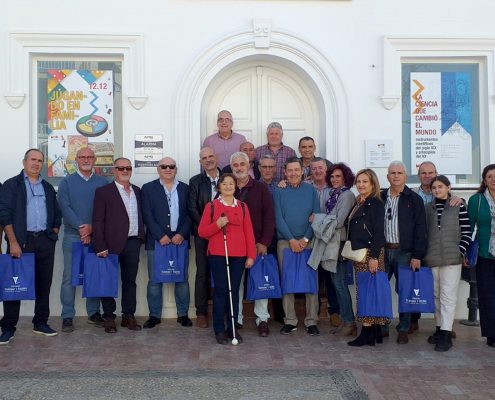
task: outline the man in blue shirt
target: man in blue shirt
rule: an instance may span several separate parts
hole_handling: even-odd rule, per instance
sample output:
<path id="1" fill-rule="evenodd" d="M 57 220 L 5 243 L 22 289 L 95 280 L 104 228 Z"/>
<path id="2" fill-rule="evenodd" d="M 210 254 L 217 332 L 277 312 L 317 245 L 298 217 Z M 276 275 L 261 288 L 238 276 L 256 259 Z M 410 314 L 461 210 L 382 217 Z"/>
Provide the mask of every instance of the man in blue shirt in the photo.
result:
<path id="1" fill-rule="evenodd" d="M 296 157 L 289 157 L 285 164 L 285 172 L 287 183 L 287 188 L 279 188 L 274 191 L 273 195 L 278 243 L 277 244 L 277 251 L 280 268 L 282 270 L 284 249 L 290 249 L 293 253 L 298 253 L 309 247 L 309 242 L 313 235 L 310 220 L 312 214 L 320 212 L 319 198 L 316 190 L 312 185 L 302 182 L 303 172 L 302 161 Z M 316 324 L 318 312 L 318 294 L 306 294 L 306 311 L 305 324 L 308 334 L 315 336 L 320 334 Z M 297 329 L 297 318 L 294 305 L 294 294 L 284 294 L 283 299 L 283 306 L 285 314 L 284 325 L 280 331 L 281 334 L 288 335 Z"/>
<path id="2" fill-rule="evenodd" d="M 14 257 L 19 257 L 24 253 L 35 253 L 35 289 L 36 297 L 33 320 L 33 332 L 47 336 L 54 336 L 58 333 L 48 325 L 49 311 L 49 298 L 53 272 L 55 247 L 61 222 L 61 213 L 56 198 L 56 194 L 53 186 L 41 178 L 40 174 L 44 160 L 44 154 L 39 149 L 30 149 L 24 154 L 23 165 L 23 171 L 18 175 L 7 180 L 0 190 L 0 224 L 4 229 L 8 242 L 7 252 Z M 0 322 L 2 329 L 0 340 L 1 345 L 8 344 L 14 335 L 19 317 L 20 301 L 3 301 L 4 316 Z"/>
<path id="3" fill-rule="evenodd" d="M 73 319 L 75 315 L 75 287 L 71 285 L 72 269 L 72 252 L 73 244 L 79 242 L 87 246 L 91 241 L 93 203 L 96 189 L 108 183 L 106 179 L 95 174 L 93 170 L 96 160 L 94 152 L 89 147 L 84 147 L 77 152 L 76 157 L 77 171 L 63 179 L 59 186 L 58 199 L 64 222 L 64 236 L 63 240 L 64 268 L 60 295 L 62 306 L 62 332 L 70 332 L 74 331 Z M 104 322 L 100 313 L 100 298 L 87 298 L 86 305 L 89 323 L 102 327 Z"/>

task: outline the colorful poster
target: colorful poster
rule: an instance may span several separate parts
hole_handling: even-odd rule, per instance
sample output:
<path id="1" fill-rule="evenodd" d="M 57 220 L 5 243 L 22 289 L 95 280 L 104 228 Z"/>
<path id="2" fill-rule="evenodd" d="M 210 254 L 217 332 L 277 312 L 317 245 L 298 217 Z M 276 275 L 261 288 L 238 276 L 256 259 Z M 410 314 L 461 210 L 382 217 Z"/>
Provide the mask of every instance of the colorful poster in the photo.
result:
<path id="1" fill-rule="evenodd" d="M 411 104 L 411 170 L 416 171 L 419 165 L 424 161 L 433 161 L 441 174 L 472 174 L 472 136 L 473 130 L 472 121 L 471 80 L 469 73 L 457 72 L 411 72 L 410 76 Z"/>
<path id="2" fill-rule="evenodd" d="M 88 146 L 94 150 L 97 158 L 95 169 L 102 174 L 110 174 L 113 161 L 114 148 L 113 125 L 113 71 L 65 70 L 48 70 L 49 76 L 47 86 L 48 112 L 48 177 L 63 177 L 75 171 L 75 155 L 80 148 Z"/>

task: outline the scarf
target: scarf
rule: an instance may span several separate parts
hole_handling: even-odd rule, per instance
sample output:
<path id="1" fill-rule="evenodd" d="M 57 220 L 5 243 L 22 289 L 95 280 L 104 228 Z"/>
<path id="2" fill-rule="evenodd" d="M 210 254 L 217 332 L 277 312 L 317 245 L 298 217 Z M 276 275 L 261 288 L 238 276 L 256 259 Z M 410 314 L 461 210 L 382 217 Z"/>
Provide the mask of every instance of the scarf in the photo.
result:
<path id="1" fill-rule="evenodd" d="M 495 256 L 495 202 L 490 193 L 488 189 L 486 189 L 484 193 L 484 195 L 488 203 L 490 211 L 491 219 L 491 233 L 489 243 L 489 252 L 494 258 Z"/>
<path id="2" fill-rule="evenodd" d="M 348 190 L 348 188 L 344 186 L 343 186 L 338 189 L 330 189 L 330 196 L 326 202 L 325 207 L 326 205 L 326 214 L 330 214 L 336 205 L 338 199 L 341 194 L 347 190 Z"/>

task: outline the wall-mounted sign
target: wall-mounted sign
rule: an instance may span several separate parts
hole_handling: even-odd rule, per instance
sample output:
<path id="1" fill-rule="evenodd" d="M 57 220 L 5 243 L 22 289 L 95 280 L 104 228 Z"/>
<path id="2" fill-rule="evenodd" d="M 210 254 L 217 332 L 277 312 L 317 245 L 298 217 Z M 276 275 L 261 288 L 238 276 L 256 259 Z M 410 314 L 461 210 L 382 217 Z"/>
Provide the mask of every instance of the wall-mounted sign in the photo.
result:
<path id="1" fill-rule="evenodd" d="M 140 169 L 136 172 L 147 173 L 151 173 L 156 172 L 156 168 L 161 158 L 163 158 L 163 135 L 150 134 L 148 135 L 135 135 L 135 156 L 134 167 Z"/>

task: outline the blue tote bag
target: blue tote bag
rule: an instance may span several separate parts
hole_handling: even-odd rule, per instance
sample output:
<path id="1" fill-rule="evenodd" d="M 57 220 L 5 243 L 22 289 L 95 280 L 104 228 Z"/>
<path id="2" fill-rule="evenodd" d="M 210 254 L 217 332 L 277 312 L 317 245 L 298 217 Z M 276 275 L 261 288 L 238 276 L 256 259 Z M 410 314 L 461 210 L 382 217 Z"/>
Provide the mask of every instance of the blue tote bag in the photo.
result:
<path id="1" fill-rule="evenodd" d="M 167 283 L 184 282 L 187 271 L 188 261 L 188 241 L 184 240 L 180 245 L 175 245 L 171 244 L 163 246 L 155 240 L 153 277 L 152 281 L 155 283 Z"/>
<path id="2" fill-rule="evenodd" d="M 7 254 L 0 255 L 0 299 L 3 301 L 35 300 L 35 258 L 34 253 L 23 253 L 20 258 L 14 258 Z"/>
<path id="3" fill-rule="evenodd" d="M 282 290 L 283 294 L 294 293 L 318 294 L 317 275 L 316 270 L 309 266 L 307 263 L 312 250 L 306 249 L 299 253 L 292 252 L 290 249 L 284 249 L 283 252 L 282 277 Z"/>
<path id="4" fill-rule="evenodd" d="M 249 300 L 253 300 L 275 298 L 281 298 L 282 294 L 280 284 L 279 274 L 277 261 L 273 255 L 269 254 L 264 256 L 258 256 L 253 266 L 249 269 L 247 290 L 247 294 L 246 298 Z"/>
<path id="5" fill-rule="evenodd" d="M 72 257 L 71 280 L 71 285 L 74 287 L 83 285 L 84 277 L 84 261 L 85 255 L 89 252 L 93 253 L 92 245 L 84 245 L 82 242 L 78 241 L 73 243 L 72 248 Z"/>
<path id="6" fill-rule="evenodd" d="M 358 293 L 357 313 L 359 317 L 376 317 L 393 318 L 391 290 L 387 274 L 381 271 L 377 271 L 375 275 L 368 272 L 358 272 L 356 275 L 356 282 Z"/>
<path id="7" fill-rule="evenodd" d="M 118 298 L 118 272 L 119 268 L 118 263 L 118 255 L 114 254 L 110 254 L 106 257 L 99 257 L 94 253 L 87 253 L 84 259 L 84 272 L 83 293 L 83 297 L 111 297 Z"/>
<path id="8" fill-rule="evenodd" d="M 416 271 L 412 271 L 409 266 L 399 266 L 398 277 L 399 312 L 405 313 L 409 313 L 413 312 L 418 313 L 434 313 L 435 311 L 433 277 L 431 269 L 427 267 L 422 267 Z"/>

